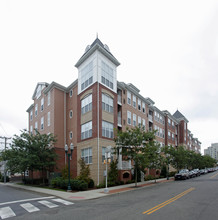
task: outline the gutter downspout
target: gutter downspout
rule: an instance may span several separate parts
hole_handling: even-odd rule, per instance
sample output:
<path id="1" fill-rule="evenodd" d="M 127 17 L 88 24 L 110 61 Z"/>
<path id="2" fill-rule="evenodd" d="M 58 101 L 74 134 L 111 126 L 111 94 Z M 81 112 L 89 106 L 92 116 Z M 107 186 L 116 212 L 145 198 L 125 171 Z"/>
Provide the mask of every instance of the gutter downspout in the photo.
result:
<path id="1" fill-rule="evenodd" d="M 99 83 L 98 68 L 99 68 L 98 65 L 98 51 L 97 53 L 97 148 L 98 148 L 97 152 L 98 156 L 97 154 L 98 164 L 98 176 L 97 181 L 98 179 L 97 183 L 99 186 L 99 164 L 100 166 L 99 161 Z"/>

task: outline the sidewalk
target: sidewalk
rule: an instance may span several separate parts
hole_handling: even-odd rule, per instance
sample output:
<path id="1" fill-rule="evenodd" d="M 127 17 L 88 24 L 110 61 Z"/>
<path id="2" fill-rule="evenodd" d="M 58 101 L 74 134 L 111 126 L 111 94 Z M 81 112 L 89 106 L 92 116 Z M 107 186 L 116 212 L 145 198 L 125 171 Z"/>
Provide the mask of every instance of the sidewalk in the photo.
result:
<path id="1" fill-rule="evenodd" d="M 108 193 L 104 193 L 104 188 L 91 190 L 75 192 L 66 192 L 55 190 L 29 186 L 21 185 L 19 185 L 15 183 L 5 183 L 7 184 L 1 183 L 1 185 L 3 185 L 31 191 L 45 194 L 58 197 L 66 200 L 75 201 L 87 200 L 94 199 L 110 195 L 124 192 L 132 190 L 136 190 L 139 188 L 154 185 L 154 180 L 150 180 L 152 181 L 146 181 L 137 183 L 137 187 L 135 187 L 135 183 L 123 185 L 116 186 L 112 187 L 108 187 L 109 191 Z M 165 177 L 164 179 L 156 179 L 157 183 L 162 183 L 171 181 L 175 178 L 170 178 L 168 181 Z"/>

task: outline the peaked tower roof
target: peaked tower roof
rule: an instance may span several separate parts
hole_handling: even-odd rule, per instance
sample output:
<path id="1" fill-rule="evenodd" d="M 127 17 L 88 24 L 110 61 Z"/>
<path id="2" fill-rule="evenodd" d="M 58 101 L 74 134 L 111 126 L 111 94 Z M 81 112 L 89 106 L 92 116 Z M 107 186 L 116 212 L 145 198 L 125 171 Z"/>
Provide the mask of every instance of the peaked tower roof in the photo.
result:
<path id="1" fill-rule="evenodd" d="M 103 54 L 117 66 L 121 65 L 120 64 L 119 62 L 113 55 L 110 51 L 109 47 L 105 44 L 102 43 L 98 37 L 97 37 L 94 42 L 86 47 L 85 52 L 75 65 L 77 68 L 91 55 L 97 50 L 98 50 Z"/>
<path id="2" fill-rule="evenodd" d="M 188 122 L 188 121 L 184 115 L 179 111 L 177 110 L 173 115 L 175 118 L 179 120 L 179 121 L 184 120 L 187 122 Z"/>

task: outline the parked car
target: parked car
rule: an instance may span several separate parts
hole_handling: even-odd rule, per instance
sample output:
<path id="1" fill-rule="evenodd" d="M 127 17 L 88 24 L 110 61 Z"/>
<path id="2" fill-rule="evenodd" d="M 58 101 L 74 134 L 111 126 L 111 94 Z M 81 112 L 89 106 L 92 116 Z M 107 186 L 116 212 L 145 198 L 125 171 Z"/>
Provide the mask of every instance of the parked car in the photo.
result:
<path id="1" fill-rule="evenodd" d="M 196 176 L 200 176 L 201 174 L 199 170 L 200 169 L 195 169 L 193 170 L 196 174 Z"/>
<path id="2" fill-rule="evenodd" d="M 176 173 L 174 177 L 175 179 L 176 180 L 182 180 L 183 179 L 184 180 L 190 178 L 189 174 L 189 170 L 187 169 L 182 169 L 184 170 L 180 170 L 177 174 Z"/>
<path id="3" fill-rule="evenodd" d="M 192 171 L 189 171 L 189 177 L 191 178 L 196 177 L 196 172 L 194 170 L 190 170 Z"/>

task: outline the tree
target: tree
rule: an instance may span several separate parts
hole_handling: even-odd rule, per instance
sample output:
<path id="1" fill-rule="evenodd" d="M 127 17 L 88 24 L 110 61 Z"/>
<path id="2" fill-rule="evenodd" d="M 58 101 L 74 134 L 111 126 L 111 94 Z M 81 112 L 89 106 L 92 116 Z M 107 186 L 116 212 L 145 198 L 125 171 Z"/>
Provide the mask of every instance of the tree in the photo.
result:
<path id="1" fill-rule="evenodd" d="M 36 134 L 34 135 L 25 130 L 23 130 L 20 136 L 16 135 L 13 137 L 12 142 L 11 148 L 4 152 L 4 156 L 6 157 L 8 169 L 13 173 L 21 173 L 27 170 L 34 171 L 41 171 L 42 173 L 45 171 L 51 171 L 54 167 L 56 163 L 57 156 L 55 150 L 53 146 L 56 141 L 55 137 L 51 134 L 40 134 L 36 129 L 35 132 Z M 44 175 L 43 177 L 43 184 L 44 182 Z"/>
<path id="2" fill-rule="evenodd" d="M 78 162 L 80 166 L 80 173 L 78 177 L 76 177 L 80 180 L 83 180 L 89 184 L 91 179 L 90 176 L 90 169 L 89 164 L 88 166 L 82 158 L 78 161 Z"/>
<path id="3" fill-rule="evenodd" d="M 117 132 L 117 136 L 115 139 L 116 145 L 118 149 L 122 146 L 122 151 L 123 159 L 127 160 L 131 160 L 134 162 L 134 166 L 135 172 L 134 170 L 135 176 L 135 186 L 137 186 L 137 170 L 142 170 L 143 172 L 146 167 L 147 167 L 149 163 L 148 158 L 148 152 L 150 149 L 150 147 L 154 145 L 155 136 L 154 132 L 147 132 L 141 127 L 137 127 L 131 128 L 131 129 L 127 127 L 126 131 L 122 131 L 118 130 Z"/>
<path id="4" fill-rule="evenodd" d="M 157 175 L 156 171 L 161 168 L 162 162 L 162 155 L 160 153 L 160 147 L 159 143 L 158 143 L 154 141 L 149 143 L 151 144 L 148 146 L 147 147 L 147 157 L 149 162 L 148 167 L 150 169 L 154 169 L 155 171 L 155 184 L 156 182 L 156 173 Z"/>

